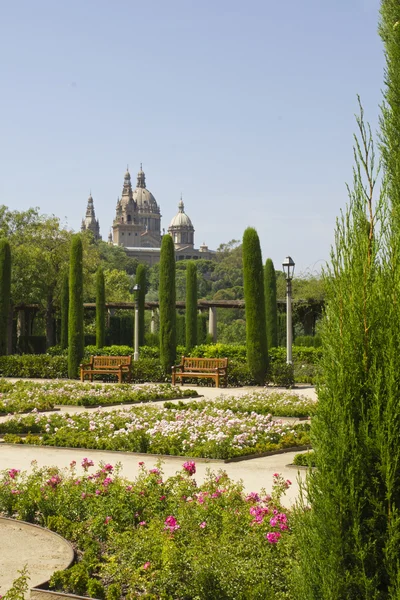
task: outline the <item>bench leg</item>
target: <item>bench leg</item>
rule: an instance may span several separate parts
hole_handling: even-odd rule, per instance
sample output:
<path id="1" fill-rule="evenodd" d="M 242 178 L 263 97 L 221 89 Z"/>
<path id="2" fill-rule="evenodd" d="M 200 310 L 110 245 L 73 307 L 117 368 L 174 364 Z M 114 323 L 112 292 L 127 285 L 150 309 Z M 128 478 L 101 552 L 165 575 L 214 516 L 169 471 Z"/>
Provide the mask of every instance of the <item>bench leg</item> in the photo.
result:
<path id="1" fill-rule="evenodd" d="M 172 372 L 172 385 L 175 385 L 176 377 L 175 372 Z"/>
<path id="2" fill-rule="evenodd" d="M 220 387 L 219 374 L 218 372 L 215 377 L 216 385 L 216 387 Z"/>

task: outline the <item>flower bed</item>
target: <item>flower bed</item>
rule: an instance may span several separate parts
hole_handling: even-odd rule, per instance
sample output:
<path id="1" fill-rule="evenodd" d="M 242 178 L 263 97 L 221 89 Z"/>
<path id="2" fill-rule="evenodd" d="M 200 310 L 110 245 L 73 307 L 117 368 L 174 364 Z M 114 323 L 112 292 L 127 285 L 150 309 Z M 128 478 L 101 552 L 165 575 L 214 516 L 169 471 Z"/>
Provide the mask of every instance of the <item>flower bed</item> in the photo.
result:
<path id="1" fill-rule="evenodd" d="M 37 414 L 12 418 L 0 424 L 0 433 L 5 434 L 5 441 L 15 443 L 24 443 L 65 447 L 77 447 L 199 457 L 225 459 L 252 454 L 257 455 L 265 452 L 310 444 L 308 424 L 289 424 L 273 420 L 270 414 L 262 414 L 255 412 L 234 412 L 228 408 L 220 407 L 216 401 L 200 407 L 194 402 L 182 407 L 141 406 L 107 412 L 99 410 L 72 415 L 64 414 L 41 415 Z M 19 434 L 28 434 L 24 439 Z"/>
<path id="2" fill-rule="evenodd" d="M 39 411 L 52 410 L 57 405 L 103 406 L 115 404 L 134 403 L 140 403 L 158 400 L 164 400 L 198 396 L 197 392 L 189 389 L 182 390 L 169 384 L 147 384 L 143 385 L 117 384 L 112 385 L 53 381 L 43 383 L 26 381 L 9 382 L 0 380 L 0 414 L 18 413 L 29 412 L 35 409 Z"/>
<path id="3" fill-rule="evenodd" d="M 270 414 L 275 416 L 296 417 L 306 417 L 315 415 L 317 408 L 317 401 L 302 395 L 298 395 L 288 392 L 276 392 L 268 390 L 261 391 L 257 390 L 252 392 L 242 394 L 238 396 L 233 396 L 222 393 L 220 397 L 213 401 L 213 405 L 223 410 L 228 409 L 235 413 L 250 413 L 254 412 L 265 415 Z M 203 408 L 210 405 L 210 400 L 199 400 L 189 404 L 179 403 L 178 406 L 183 410 L 187 407 L 194 407 Z M 166 404 L 164 406 L 176 408 L 176 404 Z"/>
<path id="4" fill-rule="evenodd" d="M 125 481 L 118 473 L 118 469 L 109 464 L 101 464 L 99 469 L 92 473 L 93 462 L 89 459 L 83 459 L 84 474 L 78 473 L 73 462 L 69 470 L 53 468 L 36 469 L 29 475 L 10 468 L 0 476 L 0 513 L 49 527 L 74 543 L 79 560 L 71 569 L 53 575 L 50 586 L 55 590 L 111 600 L 146 598 L 224 599 L 255 598 L 262 600 L 282 600 L 289 597 L 287 575 L 291 551 L 291 515 L 280 503 L 281 495 L 290 484 L 275 473 L 273 492 L 269 496 L 263 491 L 244 496 L 241 485 L 231 481 L 224 472 L 210 473 L 203 485 L 198 486 L 193 477 L 197 468 L 192 461 L 185 463 L 180 473 L 164 481 L 160 468 L 147 470 L 143 463 L 139 477 L 133 482 Z"/>

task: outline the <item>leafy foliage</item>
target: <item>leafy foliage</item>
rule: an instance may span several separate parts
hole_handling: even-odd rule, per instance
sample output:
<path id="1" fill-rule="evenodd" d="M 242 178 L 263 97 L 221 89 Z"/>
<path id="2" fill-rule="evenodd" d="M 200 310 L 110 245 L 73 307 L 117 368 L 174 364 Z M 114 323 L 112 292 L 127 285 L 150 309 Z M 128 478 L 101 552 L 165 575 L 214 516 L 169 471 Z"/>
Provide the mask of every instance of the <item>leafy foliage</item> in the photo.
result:
<path id="1" fill-rule="evenodd" d="M 0 240 L 0 355 L 7 355 L 8 331 L 8 322 L 10 306 L 11 280 L 11 252 L 9 242 L 6 239 Z"/>
<path id="2" fill-rule="evenodd" d="M 175 257 L 174 244 L 171 236 L 165 235 L 162 239 L 160 262 L 160 298 L 159 302 L 160 324 L 160 360 L 164 372 L 169 373 L 176 357 L 176 315 L 175 268 Z"/>
<path id="3" fill-rule="evenodd" d="M 384 177 L 380 196 L 375 201 L 374 192 L 377 175 L 374 166 L 374 149 L 370 130 L 364 125 L 362 107 L 357 121 L 359 136 L 355 138 L 355 157 L 354 182 L 348 207 L 338 220 L 330 264 L 325 274 L 327 302 L 323 331 L 322 363 L 324 382 L 319 391 L 318 417 L 312 422 L 312 439 L 317 469 L 309 477 L 297 525 L 298 560 L 294 575 L 294 596 L 300 600 L 360 598 L 381 600 L 398 598 L 400 593 L 399 580 L 398 542 L 400 535 L 400 448 L 398 442 L 400 418 L 399 372 L 400 366 L 400 319 L 397 307 L 400 285 L 400 250 L 398 230 L 395 222 L 398 217 L 389 208 Z M 400 7 L 396 3 L 399 19 Z"/>
<path id="4" fill-rule="evenodd" d="M 46 415 L 31 415 L 12 418 L 0 424 L 0 432 L 6 434 L 5 442 L 66 447 L 78 447 L 108 450 L 224 459 L 255 454 L 309 444 L 309 425 L 290 424 L 272 419 L 269 409 L 274 406 L 266 394 L 259 394 L 257 398 L 237 399 L 234 412 L 224 401 L 204 403 L 191 402 L 184 406 L 169 406 L 162 408 L 155 405 L 138 406 L 106 412 L 102 411 L 76 413 L 72 415 L 61 413 Z M 79 394 L 82 402 L 91 403 L 99 401 L 103 395 L 118 394 L 118 390 L 105 393 L 100 389 L 88 389 Z M 285 402 L 275 402 L 278 411 L 288 411 L 290 404 L 303 405 L 296 396 L 295 401 L 286 398 Z M 151 394 L 151 390 L 136 390 L 135 397 L 145 398 Z M 162 395 L 163 389 L 153 391 L 153 396 Z M 128 395 L 129 390 L 123 390 L 121 396 Z M 29 434 L 24 439 L 16 434 Z M 170 390 L 170 396 L 174 396 L 174 390 Z M 254 410 L 248 410 L 248 403 Z M 63 397 L 61 389 L 58 394 Z"/>
<path id="5" fill-rule="evenodd" d="M 97 348 L 102 348 L 105 343 L 105 288 L 104 273 L 102 267 L 100 266 L 97 271 L 96 282 L 96 344 Z"/>
<path id="6" fill-rule="evenodd" d="M 145 264 L 139 264 L 137 268 L 136 273 L 135 284 L 141 287 L 138 293 L 139 309 L 139 346 L 143 346 L 145 342 L 145 300 L 147 289 L 147 270 Z"/>
<path id="7" fill-rule="evenodd" d="M 197 268 L 194 261 L 189 261 L 186 270 L 186 312 L 185 316 L 186 332 L 186 351 L 188 352 L 197 344 Z"/>
<path id="8" fill-rule="evenodd" d="M 247 228 L 244 233 L 243 240 L 243 264 L 244 284 L 246 311 L 246 336 L 247 358 L 249 369 L 258 384 L 263 384 L 265 380 L 268 362 L 265 310 L 264 287 L 264 276 L 259 239 L 256 230 L 252 228 Z"/>
<path id="9" fill-rule="evenodd" d="M 69 306 L 68 329 L 69 338 L 68 341 L 68 376 L 72 379 L 77 378 L 79 365 L 83 356 L 84 348 L 83 307 L 83 277 L 82 254 L 82 240 L 80 234 L 76 234 L 72 239 L 70 260 L 69 285 Z"/>
<path id="10" fill-rule="evenodd" d="M 268 348 L 276 347 L 278 344 L 278 326 L 277 303 L 277 294 L 276 277 L 274 265 L 271 259 L 267 259 L 264 269 L 265 310 L 266 316 L 266 331 Z"/>
<path id="11" fill-rule="evenodd" d="M 131 598 L 176 598 L 213 600 L 217 597 L 226 600 L 284 600 L 288 598 L 288 563 L 291 552 L 291 513 L 282 507 L 281 498 L 290 483 L 278 475 L 274 476 L 272 494 L 264 492 L 245 494 L 241 485 L 233 482 L 223 471 L 208 473 L 204 482 L 199 486 L 193 478 L 197 468 L 193 461 L 184 462 L 181 472 L 165 480 L 160 466 L 149 470 L 142 464 L 139 475 L 133 482 L 121 478 L 118 466 L 102 463 L 93 471 L 93 460 L 84 458 L 80 467 L 73 460 L 70 469 L 60 470 L 54 467 L 34 470 L 30 475 L 10 469 L 3 472 L 0 482 L 0 511 L 45 526 L 72 541 L 80 560 L 68 570 L 55 573 L 51 581 L 51 588 L 64 592 L 89 595 L 110 600 L 127 600 Z"/>
<path id="12" fill-rule="evenodd" d="M 61 326 L 60 345 L 62 349 L 66 349 L 68 346 L 68 324 L 69 302 L 69 281 L 68 272 L 66 271 L 63 276 L 61 294 L 60 302 L 61 314 Z"/>

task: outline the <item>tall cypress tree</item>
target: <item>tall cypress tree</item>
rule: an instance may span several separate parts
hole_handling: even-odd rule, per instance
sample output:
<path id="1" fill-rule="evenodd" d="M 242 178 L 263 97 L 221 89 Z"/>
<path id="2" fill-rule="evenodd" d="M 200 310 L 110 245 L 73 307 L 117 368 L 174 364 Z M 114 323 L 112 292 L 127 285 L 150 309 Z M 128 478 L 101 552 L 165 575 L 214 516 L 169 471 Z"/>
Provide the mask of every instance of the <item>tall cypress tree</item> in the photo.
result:
<path id="1" fill-rule="evenodd" d="M 79 365 L 82 359 L 84 351 L 84 325 L 83 302 L 83 271 L 82 242 L 80 234 L 76 234 L 72 238 L 70 256 L 69 295 L 68 341 L 68 377 L 72 379 L 77 378 Z"/>
<path id="2" fill-rule="evenodd" d="M 63 277 L 62 283 L 61 294 L 61 329 L 60 344 L 62 349 L 68 348 L 68 327 L 69 293 L 69 282 L 68 273 L 66 272 Z"/>
<path id="3" fill-rule="evenodd" d="M 10 308 L 11 284 L 11 252 L 9 242 L 3 238 L 0 242 L 0 355 L 7 355 L 8 325 L 8 320 Z"/>
<path id="4" fill-rule="evenodd" d="M 381 119 L 381 146 L 382 156 L 386 173 L 389 199 L 394 212 L 392 226 L 399 227 L 400 217 L 400 5 L 398 0 L 381 0 L 379 32 L 384 44 L 384 51 L 386 60 L 384 98 Z"/>
<path id="5" fill-rule="evenodd" d="M 263 385 L 265 381 L 268 363 L 268 352 L 266 332 L 265 304 L 264 291 L 264 275 L 260 244 L 258 234 L 254 228 L 249 227 L 244 231 L 242 248 L 243 254 L 243 267 L 246 325 L 246 341 L 247 361 L 250 372 L 259 385 Z"/>
<path id="6" fill-rule="evenodd" d="M 187 263 L 186 276 L 186 350 L 189 352 L 197 343 L 197 267 L 194 261 L 190 261 Z"/>
<path id="7" fill-rule="evenodd" d="M 143 346 L 145 343 L 145 300 L 147 283 L 146 272 L 146 266 L 143 264 L 139 264 L 136 271 L 135 283 L 141 287 L 138 293 L 139 307 L 139 346 Z"/>
<path id="8" fill-rule="evenodd" d="M 268 348 L 277 347 L 278 345 L 278 325 L 277 302 L 277 296 L 276 275 L 272 259 L 268 258 L 266 261 L 264 271 L 264 285 L 265 301 L 266 323 L 266 331 Z"/>
<path id="9" fill-rule="evenodd" d="M 347 209 L 338 221 L 330 265 L 325 272 L 326 296 L 326 313 L 323 326 L 323 367 L 324 385 L 319 390 L 318 414 L 312 424 L 312 439 L 318 470 L 308 476 L 306 491 L 297 523 L 298 563 L 293 579 L 293 597 L 297 600 L 344 600 L 350 599 L 387 600 L 400 598 L 400 569 L 398 545 L 400 537 L 400 447 L 398 440 L 400 425 L 400 319 L 398 307 L 400 299 L 400 244 L 392 213 L 388 208 L 387 187 L 384 179 L 380 197 L 375 201 L 374 149 L 370 131 L 364 124 L 362 110 L 358 120 L 359 134 L 355 147 L 354 184 Z"/>
<path id="10" fill-rule="evenodd" d="M 103 268 L 100 266 L 97 271 L 96 276 L 96 345 L 98 349 L 102 348 L 105 344 L 105 284 Z"/>
<path id="11" fill-rule="evenodd" d="M 159 280 L 159 302 L 160 324 L 160 360 L 165 373 L 169 373 L 176 358 L 176 299 L 175 276 L 175 253 L 173 241 L 171 235 L 164 235 L 162 239 L 160 259 Z"/>

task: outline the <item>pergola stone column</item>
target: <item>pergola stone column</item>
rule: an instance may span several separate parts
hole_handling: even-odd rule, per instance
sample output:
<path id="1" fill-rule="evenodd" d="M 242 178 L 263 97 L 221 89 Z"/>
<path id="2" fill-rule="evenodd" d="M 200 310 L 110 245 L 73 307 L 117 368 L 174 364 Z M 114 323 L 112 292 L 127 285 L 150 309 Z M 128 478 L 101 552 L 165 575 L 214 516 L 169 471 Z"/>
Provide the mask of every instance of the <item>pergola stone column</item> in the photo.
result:
<path id="1" fill-rule="evenodd" d="M 212 337 L 214 344 L 217 340 L 217 318 L 216 307 L 211 306 L 210 308 L 209 306 L 209 333 Z"/>
<path id="2" fill-rule="evenodd" d="M 155 332 L 155 311 L 153 310 L 151 310 L 151 317 L 150 330 L 153 335 Z"/>

